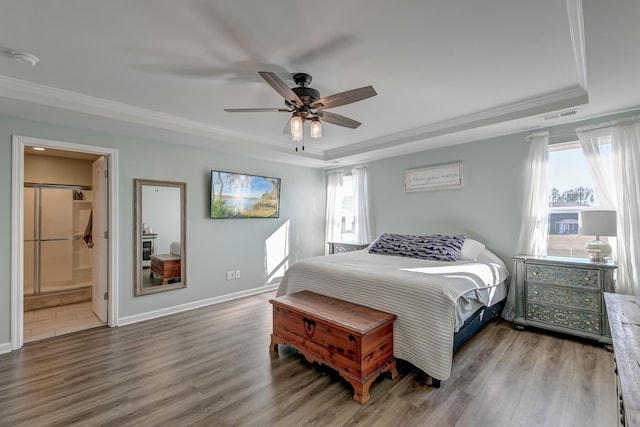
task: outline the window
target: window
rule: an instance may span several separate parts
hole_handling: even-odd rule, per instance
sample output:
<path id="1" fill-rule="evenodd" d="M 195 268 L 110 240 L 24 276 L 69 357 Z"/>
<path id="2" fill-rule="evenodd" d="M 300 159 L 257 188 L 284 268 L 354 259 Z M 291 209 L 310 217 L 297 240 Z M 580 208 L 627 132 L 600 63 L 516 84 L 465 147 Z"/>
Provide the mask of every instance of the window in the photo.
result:
<path id="1" fill-rule="evenodd" d="M 584 247 L 586 242 L 593 239 L 593 236 L 584 236 L 579 234 L 579 212 L 585 208 L 598 206 L 599 202 L 587 160 L 584 156 L 580 143 L 576 141 L 568 143 L 549 145 L 549 153 L 547 169 L 548 174 L 549 226 L 547 249 L 547 255 L 567 257 L 587 257 Z"/>
<path id="2" fill-rule="evenodd" d="M 327 173 L 327 211 L 326 234 L 327 242 L 355 243 L 368 243 L 370 238 L 370 228 L 368 202 L 367 177 L 367 169 L 363 167 L 356 167 L 349 172 L 338 171 Z"/>
<path id="3" fill-rule="evenodd" d="M 355 242 L 355 193 L 353 175 L 345 175 L 342 179 L 343 197 L 341 214 L 340 237 L 340 242 Z"/>

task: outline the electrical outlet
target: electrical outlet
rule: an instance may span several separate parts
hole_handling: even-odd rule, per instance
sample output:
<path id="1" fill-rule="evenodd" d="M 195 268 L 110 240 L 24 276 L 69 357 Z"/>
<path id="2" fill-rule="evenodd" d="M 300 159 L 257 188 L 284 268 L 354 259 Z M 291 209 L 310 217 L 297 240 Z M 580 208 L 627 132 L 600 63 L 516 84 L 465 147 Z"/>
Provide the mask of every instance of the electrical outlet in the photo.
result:
<path id="1" fill-rule="evenodd" d="M 234 271 L 227 271 L 226 274 L 226 279 L 229 280 L 233 280 L 235 277 Z"/>
<path id="2" fill-rule="evenodd" d="M 240 277 L 240 272 L 241 274 L 240 270 L 235 270 L 235 279 L 239 279 Z"/>

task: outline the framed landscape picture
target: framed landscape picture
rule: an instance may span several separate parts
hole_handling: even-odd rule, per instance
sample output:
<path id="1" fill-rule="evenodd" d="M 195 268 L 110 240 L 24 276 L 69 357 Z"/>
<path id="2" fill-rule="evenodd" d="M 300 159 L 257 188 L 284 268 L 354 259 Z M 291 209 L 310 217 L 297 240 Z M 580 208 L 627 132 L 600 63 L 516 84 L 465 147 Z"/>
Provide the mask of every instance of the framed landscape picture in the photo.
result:
<path id="1" fill-rule="evenodd" d="M 239 218 L 278 218 L 279 214 L 281 178 L 259 176 L 221 171 L 211 170 L 211 218 L 216 219 Z"/>

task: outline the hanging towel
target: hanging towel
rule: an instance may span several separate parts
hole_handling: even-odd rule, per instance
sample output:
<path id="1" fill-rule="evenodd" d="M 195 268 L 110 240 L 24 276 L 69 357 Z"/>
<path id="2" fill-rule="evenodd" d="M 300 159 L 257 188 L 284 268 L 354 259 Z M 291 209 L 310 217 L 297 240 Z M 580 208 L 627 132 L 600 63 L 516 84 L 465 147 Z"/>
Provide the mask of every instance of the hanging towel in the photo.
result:
<path id="1" fill-rule="evenodd" d="M 92 235 L 92 212 L 91 210 L 90 214 L 87 226 L 86 226 L 83 238 L 88 248 L 93 248 L 94 245 Z"/>

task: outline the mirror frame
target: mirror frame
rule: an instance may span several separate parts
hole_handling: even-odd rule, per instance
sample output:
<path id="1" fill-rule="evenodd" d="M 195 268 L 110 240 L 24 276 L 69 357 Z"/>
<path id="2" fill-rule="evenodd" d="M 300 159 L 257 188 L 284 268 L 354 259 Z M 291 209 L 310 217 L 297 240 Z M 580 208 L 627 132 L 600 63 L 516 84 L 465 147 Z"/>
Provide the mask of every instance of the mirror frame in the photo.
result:
<path id="1" fill-rule="evenodd" d="M 134 290 L 135 296 L 139 296 L 172 290 L 186 288 L 186 262 L 186 183 L 169 181 L 141 179 L 134 179 L 135 187 L 135 199 L 134 203 L 135 213 L 135 257 L 135 285 Z M 143 285 L 143 273 L 142 238 L 143 234 L 142 217 L 142 186 L 174 187 L 180 189 L 180 227 L 181 271 L 180 282 L 172 283 L 165 285 L 146 288 Z"/>

